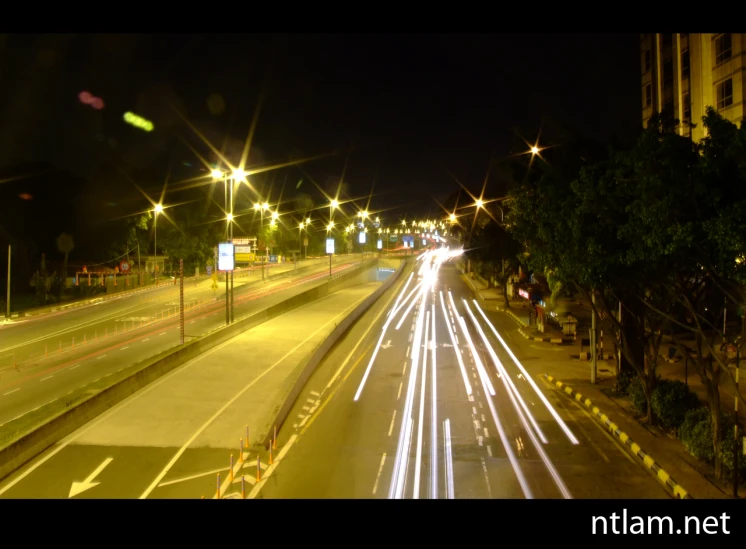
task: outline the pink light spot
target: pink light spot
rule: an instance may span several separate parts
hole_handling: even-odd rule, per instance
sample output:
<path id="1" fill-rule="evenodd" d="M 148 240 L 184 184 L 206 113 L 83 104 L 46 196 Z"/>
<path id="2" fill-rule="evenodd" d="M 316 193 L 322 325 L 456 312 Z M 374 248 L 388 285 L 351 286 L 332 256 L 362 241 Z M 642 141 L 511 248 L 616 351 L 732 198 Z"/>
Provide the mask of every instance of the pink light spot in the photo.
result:
<path id="1" fill-rule="evenodd" d="M 89 92 L 85 91 L 84 91 L 79 94 L 79 98 L 82 103 L 86 104 L 90 104 L 94 101 L 94 97 Z"/>
<path id="2" fill-rule="evenodd" d="M 27 193 L 22 193 L 18 196 L 23 200 L 30 200 L 34 197 L 31 194 Z"/>
<path id="3" fill-rule="evenodd" d="M 102 99 L 97 97 L 96 97 L 92 99 L 91 105 L 94 109 L 101 110 L 104 108 L 104 103 Z"/>

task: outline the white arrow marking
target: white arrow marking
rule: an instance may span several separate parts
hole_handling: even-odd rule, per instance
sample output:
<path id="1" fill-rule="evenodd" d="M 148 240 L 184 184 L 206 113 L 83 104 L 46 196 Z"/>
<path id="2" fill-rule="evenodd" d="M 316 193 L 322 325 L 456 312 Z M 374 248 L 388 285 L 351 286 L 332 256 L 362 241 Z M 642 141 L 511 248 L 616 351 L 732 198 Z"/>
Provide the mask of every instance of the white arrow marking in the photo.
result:
<path id="1" fill-rule="evenodd" d="M 392 347 L 391 342 L 391 340 L 387 340 L 387 342 L 386 343 L 381 345 L 381 348 L 386 349 Z"/>
<path id="2" fill-rule="evenodd" d="M 443 347 L 447 347 L 449 348 L 453 346 L 450 344 L 444 343 L 440 345 Z"/>
<path id="3" fill-rule="evenodd" d="M 71 488 L 68 498 L 71 498 L 99 484 L 99 482 L 92 482 L 109 464 L 114 458 L 107 458 L 82 482 L 73 482 Z"/>

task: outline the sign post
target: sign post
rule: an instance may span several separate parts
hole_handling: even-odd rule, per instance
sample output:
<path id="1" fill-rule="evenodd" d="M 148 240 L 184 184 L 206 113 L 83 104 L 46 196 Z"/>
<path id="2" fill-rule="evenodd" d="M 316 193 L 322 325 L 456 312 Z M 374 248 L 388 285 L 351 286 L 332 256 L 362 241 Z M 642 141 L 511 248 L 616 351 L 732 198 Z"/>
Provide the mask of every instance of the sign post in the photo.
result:
<path id="1" fill-rule="evenodd" d="M 8 248 L 8 265 L 7 288 L 6 313 L 6 318 L 10 319 L 11 315 L 10 310 L 11 286 L 11 246 L 9 243 Z"/>
<path id="2" fill-rule="evenodd" d="M 233 242 L 220 242 L 218 248 L 218 270 L 225 272 L 226 290 L 225 294 L 226 302 L 226 325 L 230 324 L 231 316 L 230 306 L 232 303 L 229 294 L 229 273 L 232 273 L 235 267 L 235 250 Z"/>
<path id="3" fill-rule="evenodd" d="M 334 254 L 335 246 L 335 242 L 334 238 L 326 238 L 326 252 L 329 256 L 329 276 L 331 280 L 332 274 L 332 255 Z"/>
<path id="4" fill-rule="evenodd" d="M 184 343 L 184 329 L 185 325 L 184 306 L 184 287 L 183 264 L 183 259 L 179 259 L 180 274 L 179 272 L 180 278 L 180 344 L 183 345 Z"/>

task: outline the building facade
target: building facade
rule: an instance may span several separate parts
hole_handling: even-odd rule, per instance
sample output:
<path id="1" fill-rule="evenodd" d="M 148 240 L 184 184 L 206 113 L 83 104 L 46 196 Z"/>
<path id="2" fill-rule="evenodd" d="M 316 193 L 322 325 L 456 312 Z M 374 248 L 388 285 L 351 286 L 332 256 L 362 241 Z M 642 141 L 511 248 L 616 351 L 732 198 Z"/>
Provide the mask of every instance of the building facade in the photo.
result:
<path id="1" fill-rule="evenodd" d="M 744 118 L 744 98 L 746 87 L 746 34 L 731 34 L 715 33 L 687 34 L 681 33 L 669 34 L 650 33 L 641 35 L 642 120 L 645 128 L 654 114 L 663 113 L 681 121 L 677 128 L 678 133 L 698 141 L 705 136 L 702 120 L 707 106 L 713 106 L 726 119 L 740 126 Z M 698 126 L 690 130 L 688 121 L 692 122 Z"/>

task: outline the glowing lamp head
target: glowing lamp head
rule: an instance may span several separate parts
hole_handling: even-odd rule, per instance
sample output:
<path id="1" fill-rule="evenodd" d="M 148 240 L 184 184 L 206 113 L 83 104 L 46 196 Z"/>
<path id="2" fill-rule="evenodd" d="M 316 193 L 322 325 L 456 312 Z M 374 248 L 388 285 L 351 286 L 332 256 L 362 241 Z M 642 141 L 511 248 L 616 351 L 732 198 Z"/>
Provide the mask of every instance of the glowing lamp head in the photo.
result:
<path id="1" fill-rule="evenodd" d="M 279 213 L 277 212 L 272 212 L 272 218 L 273 220 L 277 220 L 279 217 Z"/>
<path id="2" fill-rule="evenodd" d="M 234 170 L 233 173 L 233 178 L 238 181 L 244 181 L 247 174 L 246 173 L 243 169 L 237 168 L 239 169 Z"/>
<path id="3" fill-rule="evenodd" d="M 455 214 L 451 214 L 450 216 L 450 220 L 451 222 L 455 222 L 456 218 Z"/>
<path id="4" fill-rule="evenodd" d="M 327 230 L 330 231 L 334 228 L 334 223 L 329 223 L 327 227 Z"/>
<path id="5" fill-rule="evenodd" d="M 229 213 L 228 215 L 227 213 L 227 219 L 230 223 L 234 218 L 233 214 Z"/>
<path id="6" fill-rule="evenodd" d="M 531 148 L 531 153 L 535 155 L 536 154 L 538 154 L 539 150 L 539 148 L 535 146 Z"/>
<path id="7" fill-rule="evenodd" d="M 479 198 L 476 202 L 476 207 L 478 208 L 482 208 L 483 204 L 483 201 L 480 199 Z"/>
<path id="8" fill-rule="evenodd" d="M 307 218 L 306 219 L 306 224 L 309 225 L 311 224 L 311 218 L 309 217 Z"/>
<path id="9" fill-rule="evenodd" d="M 257 203 L 255 204 L 254 205 L 254 209 L 257 211 L 261 210 L 262 206 L 262 205 Z"/>
<path id="10" fill-rule="evenodd" d="M 266 202 L 265 201 L 262 205 L 262 209 L 264 210 L 268 210 L 269 208 L 269 204 Z"/>
<path id="11" fill-rule="evenodd" d="M 223 172 L 219 170 L 215 169 L 211 171 L 211 175 L 214 180 L 218 180 L 222 178 L 223 176 Z"/>
<path id="12" fill-rule="evenodd" d="M 335 209 L 339 207 L 339 203 L 338 200 L 334 199 L 330 201 L 330 204 L 331 208 L 335 208 Z"/>
<path id="13" fill-rule="evenodd" d="M 156 204 L 154 209 L 156 213 L 160 213 L 163 211 L 163 207 L 162 204 L 158 203 L 160 204 Z"/>

